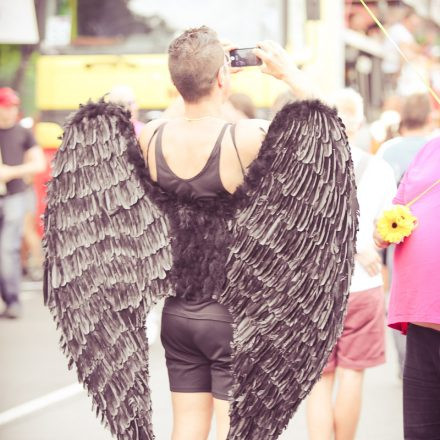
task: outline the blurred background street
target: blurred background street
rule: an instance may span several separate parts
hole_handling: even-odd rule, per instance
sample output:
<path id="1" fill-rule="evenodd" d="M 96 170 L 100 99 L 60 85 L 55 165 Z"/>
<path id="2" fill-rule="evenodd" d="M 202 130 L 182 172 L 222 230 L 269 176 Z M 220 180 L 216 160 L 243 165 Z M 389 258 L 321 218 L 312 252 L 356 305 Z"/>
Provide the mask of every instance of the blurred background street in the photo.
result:
<path id="1" fill-rule="evenodd" d="M 25 308 L 23 319 L 15 321 L 0 321 L 0 363 L 1 367 L 0 384 L 0 440 L 111 440 L 111 435 L 102 426 L 91 410 L 91 401 L 77 384 L 75 373 L 67 371 L 67 361 L 59 349 L 57 332 L 48 311 L 42 306 L 42 296 L 37 284 L 26 283 L 29 289 L 23 293 Z M 364 387 L 363 408 L 356 440 L 402 440 L 401 382 L 399 378 L 395 351 L 392 341 L 387 337 L 387 364 L 367 371 Z M 170 439 L 172 417 L 170 396 L 162 346 L 157 339 L 151 348 L 151 386 L 153 394 L 153 413 L 155 432 L 158 440 Z M 304 405 L 302 405 L 280 440 L 307 440 Z"/>
<path id="2" fill-rule="evenodd" d="M 222 0 L 160 1 L 134 0 L 0 0 L 0 109 L 16 111 L 11 126 L 0 119 L 0 133 L 19 126 L 29 137 L 43 158 L 44 165 L 22 177 L 17 193 L 27 193 L 22 240 L 15 256 L 18 260 L 16 279 L 24 275 L 21 293 L 15 299 L 22 307 L 11 308 L 4 294 L 0 305 L 0 440 L 110 440 L 110 436 L 91 412 L 91 402 L 77 382 L 75 373 L 67 370 L 67 362 L 59 348 L 57 331 L 42 298 L 42 215 L 45 209 L 46 184 L 51 177 L 50 163 L 59 148 L 64 119 L 82 103 L 105 96 L 130 110 L 137 136 L 147 122 L 157 118 L 181 116 L 182 102 L 170 78 L 167 65 L 167 48 L 172 39 L 188 27 L 206 25 L 213 27 L 221 38 L 238 47 L 253 47 L 261 40 L 272 39 L 284 46 L 298 68 L 306 74 L 323 100 L 342 88 L 349 88 L 359 96 L 360 110 L 347 120 L 360 119 L 349 145 L 376 158 L 393 171 L 392 184 L 397 186 L 411 161 L 428 140 L 440 134 L 440 0 L 369 0 L 370 14 L 360 0 Z M 405 338 L 387 328 L 386 337 L 386 364 L 366 370 L 361 414 L 356 440 L 398 440 L 403 438 L 402 417 L 402 390 L 398 358 L 405 357 Z M 284 83 L 261 73 L 259 67 L 251 67 L 231 76 L 231 97 L 223 104 L 224 119 L 233 124 L 244 118 L 272 118 L 282 106 L 296 99 Z M 172 425 L 170 395 L 162 345 L 157 337 L 151 348 L 151 383 L 154 407 L 154 424 L 158 440 L 170 439 Z M 307 440 L 305 407 L 303 403 L 280 440 Z M 382 269 L 384 290 L 388 291 L 392 282 L 392 251 L 379 253 L 372 245 L 378 275 Z M 21 162 L 7 163 L 5 152 L 9 146 L 0 143 L 0 201 L 12 195 L 11 186 L 1 173 Z M 365 194 L 373 199 L 386 185 L 375 175 L 377 186 L 365 184 Z M 153 316 L 156 334 L 160 325 L 160 305 Z M 379 28 L 375 16 L 383 25 L 389 37 Z"/>

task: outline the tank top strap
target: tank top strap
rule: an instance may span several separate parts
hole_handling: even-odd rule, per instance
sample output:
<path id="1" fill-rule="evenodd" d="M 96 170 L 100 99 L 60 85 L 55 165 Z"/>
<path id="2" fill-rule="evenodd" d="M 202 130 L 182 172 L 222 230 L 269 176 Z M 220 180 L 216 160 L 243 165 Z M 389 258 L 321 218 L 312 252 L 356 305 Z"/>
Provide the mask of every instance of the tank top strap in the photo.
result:
<path id="1" fill-rule="evenodd" d="M 236 124 L 231 124 L 231 136 L 232 142 L 236 152 L 237 157 L 239 162 L 243 177 L 245 176 L 245 170 L 240 156 L 238 150 L 236 143 L 236 133 L 235 135 Z"/>
<path id="2" fill-rule="evenodd" d="M 166 162 L 162 149 L 162 143 L 163 131 L 166 124 L 166 123 L 160 125 L 157 130 L 157 134 L 155 142 L 155 149 L 156 169 L 158 183 L 161 173 L 164 169 L 167 172 L 171 172 Z"/>
<path id="3" fill-rule="evenodd" d="M 155 129 L 149 141 L 147 146 L 146 163 L 146 167 L 149 171 L 149 152 L 151 144 L 158 131 L 162 129 L 163 131 L 163 128 L 166 124 L 168 122 L 164 122 Z M 157 143 L 157 138 L 156 141 Z M 156 157 L 156 154 L 155 155 Z"/>
<path id="4" fill-rule="evenodd" d="M 227 128 L 230 124 L 229 123 L 225 123 L 220 132 L 216 140 L 215 144 L 207 161 L 202 170 L 195 176 L 189 179 L 185 179 L 179 178 L 179 180 L 186 181 L 191 181 L 206 173 L 209 168 L 215 164 L 216 172 L 219 173 L 221 145 Z M 156 166 L 158 179 L 160 175 L 172 175 L 178 178 L 166 162 L 163 152 L 162 145 L 163 131 L 166 124 L 162 124 L 158 129 L 155 145 Z"/>
<path id="5" fill-rule="evenodd" d="M 221 146 L 227 127 L 230 126 L 230 123 L 225 123 L 220 132 L 210 156 L 207 163 L 209 163 L 213 160 L 217 158 L 219 162 L 219 159 L 221 148 Z"/>

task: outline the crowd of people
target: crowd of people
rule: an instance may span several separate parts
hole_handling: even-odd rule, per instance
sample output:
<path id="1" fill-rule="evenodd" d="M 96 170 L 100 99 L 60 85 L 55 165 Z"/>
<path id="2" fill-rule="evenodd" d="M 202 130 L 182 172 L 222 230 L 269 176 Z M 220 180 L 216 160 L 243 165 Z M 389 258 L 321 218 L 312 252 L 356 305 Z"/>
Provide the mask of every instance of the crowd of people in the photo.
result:
<path id="1" fill-rule="evenodd" d="M 353 161 L 359 208 L 359 227 L 353 273 L 343 330 L 318 381 L 307 398 L 307 421 L 309 438 L 313 440 L 354 440 L 361 409 L 364 370 L 385 363 L 385 322 L 393 328 L 403 381 L 404 435 L 408 440 L 440 438 L 440 281 L 438 269 L 440 241 L 436 217 L 440 211 L 440 137 L 436 134 L 439 128 L 433 99 L 412 75 L 411 67 L 405 64 L 391 47 L 383 67 L 388 89 L 399 96 L 397 132 L 378 146 L 373 142 L 358 141 L 365 120 L 363 98 L 354 89 L 342 89 L 328 96 L 318 96 L 281 47 L 271 42 L 262 42 L 254 53 L 263 60 L 265 72 L 285 82 L 290 90 L 279 99 L 283 103 L 317 97 L 336 109 L 345 127 Z M 270 122 L 255 119 L 255 108 L 250 97 L 240 94 L 229 96 L 229 78 L 232 72 L 228 56 L 229 47 L 222 46 L 212 31 L 202 28 L 180 37 L 170 46 L 170 69 L 173 80 L 181 95 L 160 118 L 145 125 L 138 120 L 135 96 L 128 85 L 114 86 L 107 99 L 131 110 L 133 125 L 152 179 L 166 190 L 199 198 L 235 192 L 243 181 L 247 170 L 256 157 Z M 227 309 L 212 298 L 190 304 L 183 298 L 167 299 L 162 319 L 162 341 L 165 348 L 174 413 L 173 439 L 207 439 L 212 413 L 216 414 L 218 439 L 227 439 L 229 426 L 230 344 L 232 337 L 231 318 Z M 0 291 L 5 307 L 0 316 L 9 319 L 19 318 L 22 313 L 19 294 L 22 269 L 20 257 L 26 212 L 32 212 L 31 176 L 43 171 L 47 164 L 31 132 L 17 123 L 20 99 L 10 88 L 0 88 Z M 418 224 L 411 235 L 394 245 L 381 237 L 375 226 L 382 213 L 393 205 L 410 205 Z M 414 34 L 420 19 L 409 9 L 399 22 L 389 26 L 389 34 L 409 56 L 431 58 L 416 41 Z M 212 61 L 205 66 L 209 74 L 205 79 L 182 63 L 201 54 Z M 387 290 L 391 298 L 386 305 Z"/>
<path id="2" fill-rule="evenodd" d="M 365 35 L 382 46 L 384 59 L 381 63 L 385 86 L 384 91 L 385 96 L 405 96 L 426 91 L 426 86 L 420 80 L 420 76 L 437 91 L 439 86 L 440 64 L 438 60 L 440 43 L 438 39 L 440 26 L 428 15 L 420 15 L 415 8 L 407 5 L 396 5 L 396 6 L 381 4 L 371 8 L 382 23 L 388 35 L 383 32 L 374 20 L 361 5 L 356 6 L 352 4 L 346 10 L 347 24 L 349 28 Z M 404 59 L 398 49 L 403 53 L 407 60 Z"/>

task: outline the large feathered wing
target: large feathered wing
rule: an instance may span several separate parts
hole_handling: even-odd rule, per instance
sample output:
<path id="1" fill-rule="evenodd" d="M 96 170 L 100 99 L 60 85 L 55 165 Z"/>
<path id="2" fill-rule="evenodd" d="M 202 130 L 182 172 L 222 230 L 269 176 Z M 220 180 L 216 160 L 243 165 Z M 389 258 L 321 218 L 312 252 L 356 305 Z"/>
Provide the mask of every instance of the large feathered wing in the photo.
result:
<path id="1" fill-rule="evenodd" d="M 141 179 L 129 156 L 130 150 L 138 148 L 128 114 L 120 107 L 102 102 L 96 104 L 87 104 L 72 116 L 66 125 L 62 144 L 56 154 L 53 164 L 53 177 L 48 186 L 47 208 L 45 215 L 45 300 L 61 332 L 61 343 L 71 365 L 75 365 L 79 379 L 92 397 L 97 412 L 119 440 L 148 440 L 154 438 L 151 423 L 151 405 L 148 384 L 148 343 L 145 328 L 146 316 L 154 301 L 170 292 L 170 283 L 166 276 L 171 267 L 168 220 L 146 195 Z"/>
<path id="2" fill-rule="evenodd" d="M 300 403 L 317 380 L 336 341 L 341 332 L 353 265 L 358 209 L 351 156 L 343 126 L 335 111 L 317 101 L 303 101 L 286 106 L 276 117 L 271 125 L 257 160 L 252 164 L 244 184 L 235 195 L 237 210 L 231 223 L 232 243 L 228 260 L 226 286 L 219 299 L 232 313 L 234 324 L 233 361 L 234 385 L 229 440 L 269 440 L 278 438 Z"/>
<path id="3" fill-rule="evenodd" d="M 64 349 L 92 397 L 97 409 L 119 440 L 153 439 L 148 384 L 148 354 L 144 323 L 150 306 L 156 299 L 173 291 L 183 297 L 194 295 L 213 296 L 228 307 L 233 317 L 234 333 L 232 364 L 234 383 L 232 394 L 230 440 L 276 439 L 319 376 L 341 329 L 353 264 L 357 211 L 352 163 L 343 127 L 335 112 L 317 101 L 303 101 L 285 107 L 273 121 L 257 159 L 251 166 L 244 183 L 234 195 L 211 200 L 188 200 L 165 192 L 150 179 L 143 164 L 134 165 L 136 143 L 128 117 L 119 107 L 101 102 L 85 106 L 68 122 L 62 145 L 54 161 L 53 180 L 49 183 L 45 228 L 46 265 L 45 298 L 61 331 Z"/>

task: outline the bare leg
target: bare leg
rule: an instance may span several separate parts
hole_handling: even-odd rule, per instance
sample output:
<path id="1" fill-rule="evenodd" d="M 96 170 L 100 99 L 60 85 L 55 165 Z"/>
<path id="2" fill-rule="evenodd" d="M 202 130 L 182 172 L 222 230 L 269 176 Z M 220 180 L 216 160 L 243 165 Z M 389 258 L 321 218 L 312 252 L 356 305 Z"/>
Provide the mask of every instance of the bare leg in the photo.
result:
<path id="1" fill-rule="evenodd" d="M 229 411 L 230 405 L 228 401 L 214 398 L 214 409 L 216 421 L 217 440 L 226 440 L 229 430 L 230 422 Z"/>
<path id="2" fill-rule="evenodd" d="M 342 368 L 338 368 L 338 390 L 336 399 L 334 412 L 335 428 L 335 440 L 354 440 L 360 414 L 362 397 L 363 374 L 364 370 L 354 370 Z"/>
<path id="3" fill-rule="evenodd" d="M 172 440 L 206 440 L 209 434 L 211 423 L 213 408 L 213 399 L 211 393 L 180 393 L 172 392 L 173 420 L 173 425 Z"/>
<path id="4" fill-rule="evenodd" d="M 333 371 L 328 373 L 324 373 L 319 381 L 314 386 L 307 400 L 307 423 L 309 436 L 309 440 L 329 440 L 333 437 L 334 425 L 332 401 L 332 393 L 335 374 Z"/>

